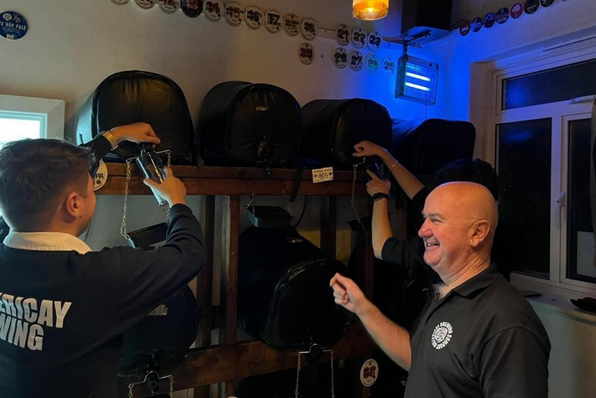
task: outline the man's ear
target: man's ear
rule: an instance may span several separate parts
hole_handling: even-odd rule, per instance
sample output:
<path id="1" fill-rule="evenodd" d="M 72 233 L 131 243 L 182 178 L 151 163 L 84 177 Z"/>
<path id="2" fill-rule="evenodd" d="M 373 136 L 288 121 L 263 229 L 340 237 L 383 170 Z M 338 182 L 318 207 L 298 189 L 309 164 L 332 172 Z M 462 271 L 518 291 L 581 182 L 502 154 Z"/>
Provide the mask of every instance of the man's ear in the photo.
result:
<path id="1" fill-rule="evenodd" d="M 470 246 L 475 248 L 479 246 L 483 242 L 485 241 L 489 234 L 491 230 L 490 223 L 486 220 L 480 220 L 472 225 L 472 234 L 470 238 Z"/>
<path id="2" fill-rule="evenodd" d="M 68 216 L 75 219 L 80 217 L 81 205 L 81 201 L 82 197 L 78 192 L 74 191 L 69 193 L 63 203 L 64 210 Z"/>

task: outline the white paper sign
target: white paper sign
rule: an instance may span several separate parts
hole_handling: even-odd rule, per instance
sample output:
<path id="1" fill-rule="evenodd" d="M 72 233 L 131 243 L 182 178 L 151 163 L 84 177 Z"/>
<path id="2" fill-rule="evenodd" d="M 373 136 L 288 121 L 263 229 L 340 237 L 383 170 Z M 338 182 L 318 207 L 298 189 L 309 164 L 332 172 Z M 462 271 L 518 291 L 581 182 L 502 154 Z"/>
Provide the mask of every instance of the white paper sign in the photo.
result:
<path id="1" fill-rule="evenodd" d="M 331 167 L 327 167 L 325 168 L 317 169 L 313 169 L 312 171 L 312 175 L 313 183 L 317 183 L 329 181 L 333 181 L 334 178 L 333 173 L 333 168 Z"/>

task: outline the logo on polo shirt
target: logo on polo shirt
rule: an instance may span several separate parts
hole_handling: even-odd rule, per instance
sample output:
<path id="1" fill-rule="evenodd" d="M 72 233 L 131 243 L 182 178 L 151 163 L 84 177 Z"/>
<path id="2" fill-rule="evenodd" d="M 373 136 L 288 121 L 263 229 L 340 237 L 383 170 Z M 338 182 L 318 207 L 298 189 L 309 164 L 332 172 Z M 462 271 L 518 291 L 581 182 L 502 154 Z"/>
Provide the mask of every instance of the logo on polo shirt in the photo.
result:
<path id="1" fill-rule="evenodd" d="M 453 328 L 449 322 L 442 322 L 436 326 L 433 332 L 431 339 L 431 343 L 433 347 L 438 350 L 442 349 L 448 344 L 452 337 L 453 332 Z"/>

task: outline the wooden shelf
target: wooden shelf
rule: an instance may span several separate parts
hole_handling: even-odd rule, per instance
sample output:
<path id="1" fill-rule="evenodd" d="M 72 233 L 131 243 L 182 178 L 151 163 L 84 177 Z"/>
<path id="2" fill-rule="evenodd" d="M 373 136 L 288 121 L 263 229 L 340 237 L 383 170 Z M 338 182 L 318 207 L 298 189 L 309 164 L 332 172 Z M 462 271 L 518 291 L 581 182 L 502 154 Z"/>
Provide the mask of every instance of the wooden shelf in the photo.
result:
<path id="1" fill-rule="evenodd" d="M 188 195 L 204 195 L 208 196 L 219 195 L 274 195 L 278 196 L 291 195 L 294 189 L 295 181 L 295 169 L 271 169 L 271 173 L 267 174 L 263 168 L 236 167 L 194 166 L 172 165 L 175 175 L 185 183 Z M 298 196 L 351 196 L 353 188 L 355 196 L 366 196 L 365 175 L 361 172 L 357 172 L 355 188 L 353 186 L 353 171 L 334 171 L 334 182 L 312 183 L 312 175 L 310 170 L 302 170 L 302 181 L 298 192 Z M 108 182 L 95 194 L 106 195 L 122 195 L 124 191 L 126 178 L 126 164 L 108 163 Z M 129 184 L 129 195 L 151 195 L 151 191 L 143 184 L 140 172 L 134 164 L 132 170 L 132 177 Z"/>
<path id="2" fill-rule="evenodd" d="M 294 193 L 296 169 L 272 169 L 268 175 L 263 168 L 196 166 L 173 165 L 174 174 L 183 181 L 187 189 L 187 195 L 202 195 L 206 197 L 201 217 L 203 226 L 205 246 L 207 250 L 207 265 L 199 275 L 197 286 L 197 301 L 202 313 L 196 343 L 199 348 L 190 351 L 183 363 L 174 370 L 174 390 L 195 388 L 195 397 L 200 398 L 210 397 L 208 385 L 220 382 L 219 397 L 234 395 L 237 380 L 252 376 L 295 368 L 298 349 L 275 350 L 259 341 L 237 341 L 237 322 L 238 241 L 240 232 L 240 195 L 254 195 L 289 196 Z M 314 184 L 310 170 L 303 170 L 297 196 L 327 196 L 321 207 L 321 249 L 333 258 L 336 254 L 337 196 L 366 196 L 366 178 L 364 172 L 358 172 L 354 183 L 354 173 L 350 171 L 334 171 L 334 181 Z M 333 346 L 334 359 L 363 358 L 376 350 L 375 344 L 360 326 L 351 326 L 341 340 Z M 108 163 L 108 178 L 104 186 L 95 194 L 106 195 L 124 195 L 126 179 L 126 164 Z M 211 306 L 214 249 L 216 241 L 221 243 L 223 252 L 221 268 L 221 300 L 218 308 Z M 364 262 L 356 279 L 368 297 L 372 297 L 372 277 L 373 255 L 369 238 L 368 247 Z M 150 189 L 143 184 L 140 172 L 133 163 L 128 195 L 152 195 Z M 211 346 L 211 333 L 216 310 L 219 318 L 220 345 Z M 370 397 L 370 388 L 363 387 L 358 380 L 354 385 L 354 397 L 363 398 Z M 215 196 L 223 196 L 220 221 L 215 219 Z M 222 223 L 221 235 L 215 236 L 215 223 Z M 329 357 L 322 355 L 320 362 L 329 361 Z"/>

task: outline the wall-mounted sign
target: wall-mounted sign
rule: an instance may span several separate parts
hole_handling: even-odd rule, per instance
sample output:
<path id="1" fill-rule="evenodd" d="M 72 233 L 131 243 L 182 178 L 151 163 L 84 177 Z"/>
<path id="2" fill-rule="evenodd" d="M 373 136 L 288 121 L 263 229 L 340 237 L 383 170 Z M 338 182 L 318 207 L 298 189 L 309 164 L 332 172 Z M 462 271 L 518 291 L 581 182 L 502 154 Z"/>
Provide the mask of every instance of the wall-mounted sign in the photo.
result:
<path id="1" fill-rule="evenodd" d="M 263 12 L 259 7 L 255 6 L 249 6 L 245 11 L 245 16 L 246 24 L 252 29 L 258 29 L 262 26 L 263 22 Z"/>
<path id="2" fill-rule="evenodd" d="M 555 0 L 540 0 L 540 4 L 544 7 L 548 7 L 552 5 L 553 4 Z"/>
<path id="3" fill-rule="evenodd" d="M 383 60 L 382 64 L 382 68 L 385 73 L 386 74 L 390 76 L 396 73 L 396 60 L 389 56 L 386 56 Z"/>
<path id="4" fill-rule="evenodd" d="M 302 63 L 306 65 L 309 65 L 313 63 L 315 55 L 315 51 L 313 46 L 311 44 L 307 43 L 303 43 L 299 48 L 299 58 Z"/>
<path id="5" fill-rule="evenodd" d="M 118 5 L 122 5 L 127 3 L 130 1 L 128 0 L 110 0 L 114 3 Z"/>
<path id="6" fill-rule="evenodd" d="M 363 56 L 361 52 L 357 50 L 351 50 L 349 54 L 349 64 L 350 68 L 354 71 L 358 71 L 362 70 L 364 62 Z"/>
<path id="7" fill-rule="evenodd" d="M 523 14 L 524 10 L 524 6 L 520 2 L 513 4 L 510 9 L 510 16 L 514 19 L 518 19 Z"/>
<path id="8" fill-rule="evenodd" d="M 499 10 L 496 15 L 496 22 L 499 24 L 504 24 L 509 18 L 509 9 L 505 7 Z"/>
<path id="9" fill-rule="evenodd" d="M 0 19 L 0 35 L 6 39 L 11 40 L 19 40 L 27 34 L 28 28 L 28 24 L 25 18 L 20 14 L 16 12 L 12 11 L 1 12 Z"/>
<path id="10" fill-rule="evenodd" d="M 367 72 L 368 72 L 372 74 L 376 74 L 378 71 L 380 67 L 380 63 L 379 59 L 377 55 L 373 53 L 371 53 L 366 56 L 365 61 L 365 65 Z"/>
<path id="11" fill-rule="evenodd" d="M 311 18 L 306 18 L 302 20 L 301 25 L 301 32 L 303 37 L 308 40 L 312 40 L 316 38 L 317 32 L 317 26 L 315 21 Z"/>
<path id="12" fill-rule="evenodd" d="M 341 24 L 336 27 L 336 39 L 339 44 L 343 46 L 345 46 L 349 44 L 350 40 L 350 31 L 348 26 L 344 24 Z"/>
<path id="13" fill-rule="evenodd" d="M 92 175 L 93 182 L 94 186 L 93 185 L 93 190 L 96 191 L 103 187 L 105 184 L 107 180 L 108 174 L 108 170 L 106 165 L 104 161 L 100 159 L 98 167 L 94 175 Z"/>
<path id="14" fill-rule="evenodd" d="M 377 51 L 380 47 L 382 43 L 382 37 L 379 32 L 375 31 L 371 31 L 368 35 L 366 40 L 367 46 L 370 50 Z"/>
<path id="15" fill-rule="evenodd" d="M 290 36 L 295 36 L 299 33 L 300 25 L 300 19 L 294 14 L 287 14 L 284 18 L 283 25 L 285 32 Z"/>
<path id="16" fill-rule="evenodd" d="M 167 13 L 173 13 L 179 9 L 180 7 L 180 0 L 158 0 L 159 5 L 162 10 L 163 11 Z"/>
<path id="17" fill-rule="evenodd" d="M 142 8 L 145 9 L 149 9 L 153 7 L 156 3 L 156 1 L 154 0 L 135 0 L 136 4 Z"/>
<path id="18" fill-rule="evenodd" d="M 379 366 L 375 359 L 369 359 L 362 365 L 360 373 L 360 380 L 363 386 L 367 387 L 371 387 L 376 381 L 378 377 L 379 371 Z"/>
<path id="19" fill-rule="evenodd" d="M 496 16 L 494 13 L 490 12 L 486 14 L 486 15 L 484 18 L 483 23 L 486 28 L 491 28 L 496 22 Z"/>
<path id="20" fill-rule="evenodd" d="M 181 0 L 180 6 L 186 16 L 194 18 L 198 17 L 201 13 L 203 9 L 203 0 Z"/>
<path id="21" fill-rule="evenodd" d="M 348 62 L 348 54 L 347 50 L 342 47 L 338 47 L 334 52 L 333 59 L 335 66 L 339 69 L 343 69 L 347 66 Z"/>
<path id="22" fill-rule="evenodd" d="M 228 23 L 233 26 L 239 26 L 242 22 L 244 14 L 244 10 L 238 2 L 231 1 L 225 4 L 225 18 Z"/>
<path id="23" fill-rule="evenodd" d="M 282 24 L 282 16 L 278 11 L 274 10 L 268 10 L 265 14 L 265 26 L 268 31 L 272 33 L 278 33 L 281 28 Z"/>
<path id="24" fill-rule="evenodd" d="M 524 8 L 524 11 L 528 14 L 532 14 L 536 12 L 540 5 L 539 0 L 526 0 Z"/>
<path id="25" fill-rule="evenodd" d="M 365 43 L 367 35 L 365 31 L 361 28 L 357 27 L 352 30 L 351 38 L 353 45 L 357 48 L 363 48 L 365 45 Z"/>
<path id="26" fill-rule="evenodd" d="M 221 18 L 224 11 L 224 8 L 221 0 L 206 0 L 204 4 L 204 14 L 208 20 L 213 21 L 217 21 Z"/>

